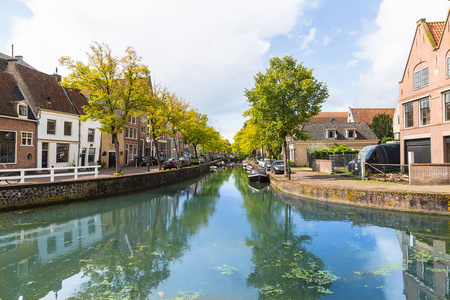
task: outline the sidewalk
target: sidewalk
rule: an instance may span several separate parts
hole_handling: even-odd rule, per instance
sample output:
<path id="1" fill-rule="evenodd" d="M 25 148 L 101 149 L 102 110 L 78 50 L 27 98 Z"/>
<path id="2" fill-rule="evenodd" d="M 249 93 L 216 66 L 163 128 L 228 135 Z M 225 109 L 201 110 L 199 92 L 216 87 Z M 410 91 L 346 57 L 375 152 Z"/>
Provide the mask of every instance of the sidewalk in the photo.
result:
<path id="1" fill-rule="evenodd" d="M 121 172 L 125 175 L 137 174 L 141 174 L 148 173 L 148 166 L 141 166 L 137 167 L 133 166 L 121 166 Z M 116 174 L 116 168 L 99 168 L 99 173 L 98 178 L 112 177 L 115 172 Z M 50 177 L 44 178 L 30 178 L 26 179 L 24 184 L 35 183 L 50 182 Z M 74 176 L 62 176 L 58 177 L 55 177 L 55 182 L 59 181 L 74 180 Z M 95 178 L 95 175 L 83 175 L 81 171 L 78 175 L 79 175 L 78 180 L 91 179 Z M 158 166 L 156 165 L 154 166 L 150 166 L 150 172 L 158 172 Z M 2 180 L 0 182 L 0 186 L 9 185 L 7 182 Z M 11 185 L 16 185 L 15 183 Z"/>
<path id="2" fill-rule="evenodd" d="M 321 186 L 329 188 L 350 188 L 355 190 L 370 191 L 398 192 L 409 193 L 422 193 L 445 194 L 450 194 L 450 185 L 410 185 L 406 183 L 398 183 L 369 180 L 360 180 L 353 178 L 337 175 L 333 175 L 314 172 L 310 169 L 295 169 L 292 170 L 291 177 L 291 181 L 314 186 Z M 277 180 L 282 181 L 289 182 L 288 178 L 281 174 L 277 175 L 273 175 Z"/>

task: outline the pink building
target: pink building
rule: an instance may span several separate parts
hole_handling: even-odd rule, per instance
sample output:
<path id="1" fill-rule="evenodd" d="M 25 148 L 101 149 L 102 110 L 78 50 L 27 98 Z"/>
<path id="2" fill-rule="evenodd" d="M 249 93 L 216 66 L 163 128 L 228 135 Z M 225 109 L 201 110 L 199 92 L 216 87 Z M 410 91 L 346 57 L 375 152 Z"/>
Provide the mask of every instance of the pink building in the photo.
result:
<path id="1" fill-rule="evenodd" d="M 416 31 L 402 79 L 399 84 L 399 100 L 397 120 L 393 122 L 399 122 L 400 128 L 401 152 L 401 163 L 407 163 L 408 152 L 414 152 L 414 162 L 419 163 L 450 163 L 450 35 L 449 12 L 446 20 L 441 22 L 428 22 L 424 19 L 418 20 Z"/>

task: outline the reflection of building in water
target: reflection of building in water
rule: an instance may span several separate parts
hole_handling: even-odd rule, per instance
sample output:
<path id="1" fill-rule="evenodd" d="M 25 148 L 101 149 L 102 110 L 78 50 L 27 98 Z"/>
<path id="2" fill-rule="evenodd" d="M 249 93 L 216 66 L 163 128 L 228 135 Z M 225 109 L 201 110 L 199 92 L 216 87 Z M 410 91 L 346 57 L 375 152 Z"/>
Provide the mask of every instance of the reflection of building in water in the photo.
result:
<path id="1" fill-rule="evenodd" d="M 0 279 L 0 298 L 5 297 L 4 292 L 6 287 L 10 291 L 15 289 L 20 290 L 18 282 L 25 285 L 32 281 L 37 282 L 45 276 L 39 275 L 42 272 L 51 272 L 55 275 L 61 272 L 53 269 L 45 264 L 59 257 L 63 257 L 72 252 L 87 248 L 91 246 L 102 239 L 101 215 L 95 215 L 70 221 L 64 223 L 54 224 L 44 227 L 35 227 L 30 229 L 17 231 L 9 234 L 0 235 L 0 271 L 2 275 Z M 15 283 L 13 286 L 10 285 L 11 281 Z M 43 270 L 40 266 L 46 266 Z M 65 275 L 71 272 L 67 270 Z M 49 281 L 42 285 L 48 285 Z"/>
<path id="2" fill-rule="evenodd" d="M 21 224 L 12 222 L 5 228 L 1 228 L 0 235 L 0 299 L 17 299 L 20 295 L 27 299 L 38 299 L 46 296 L 49 292 L 62 290 L 62 281 L 80 272 L 86 261 L 99 254 L 98 246 L 113 241 L 119 252 L 123 252 L 127 256 L 134 256 L 136 248 L 142 245 L 148 245 L 156 240 L 163 243 L 176 238 L 179 245 L 184 245 L 189 235 L 193 233 L 191 227 L 181 227 L 177 220 L 188 207 L 195 193 L 200 188 L 195 185 L 182 190 L 150 199 L 144 194 L 122 201 L 117 201 L 110 209 L 103 207 L 95 207 L 92 203 L 80 204 L 68 213 L 64 212 L 60 215 L 54 211 L 40 216 L 31 215 L 32 221 L 27 221 L 26 217 L 21 218 Z M 51 225 L 43 225 L 35 220 L 53 220 Z M 174 257 L 182 254 L 181 249 L 178 254 L 172 253 Z M 7 228 L 25 228 L 22 230 L 16 230 Z M 68 221 L 69 214 L 75 219 Z"/>
<path id="3" fill-rule="evenodd" d="M 398 231 L 399 240 L 401 244 L 402 248 L 404 264 L 404 292 L 408 300 L 413 299 L 425 300 L 432 299 L 450 299 L 450 240 L 438 240 L 432 237 L 421 234 L 415 235 L 414 233 Z"/>

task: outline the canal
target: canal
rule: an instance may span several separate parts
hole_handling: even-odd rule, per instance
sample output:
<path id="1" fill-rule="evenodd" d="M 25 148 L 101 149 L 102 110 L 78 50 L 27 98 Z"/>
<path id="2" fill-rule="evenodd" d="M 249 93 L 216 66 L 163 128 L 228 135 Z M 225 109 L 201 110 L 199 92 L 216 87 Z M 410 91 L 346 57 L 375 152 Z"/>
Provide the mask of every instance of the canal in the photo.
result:
<path id="1" fill-rule="evenodd" d="M 299 198 L 271 191 L 269 186 L 249 186 L 245 172 L 239 169 L 221 171 L 184 183 L 138 193 L 39 209 L 0 213 L 0 299 L 291 299 L 450 299 L 450 218 L 352 207 Z"/>

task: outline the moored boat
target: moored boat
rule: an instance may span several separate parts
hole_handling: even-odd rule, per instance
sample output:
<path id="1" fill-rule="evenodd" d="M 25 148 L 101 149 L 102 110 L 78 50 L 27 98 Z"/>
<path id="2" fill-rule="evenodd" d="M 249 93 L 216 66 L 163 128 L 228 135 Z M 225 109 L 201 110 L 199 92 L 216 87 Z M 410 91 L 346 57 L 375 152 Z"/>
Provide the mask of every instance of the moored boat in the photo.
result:
<path id="1" fill-rule="evenodd" d="M 249 171 L 248 178 L 249 182 L 269 182 L 270 180 L 269 173 L 268 175 L 264 169 L 252 169 Z"/>

